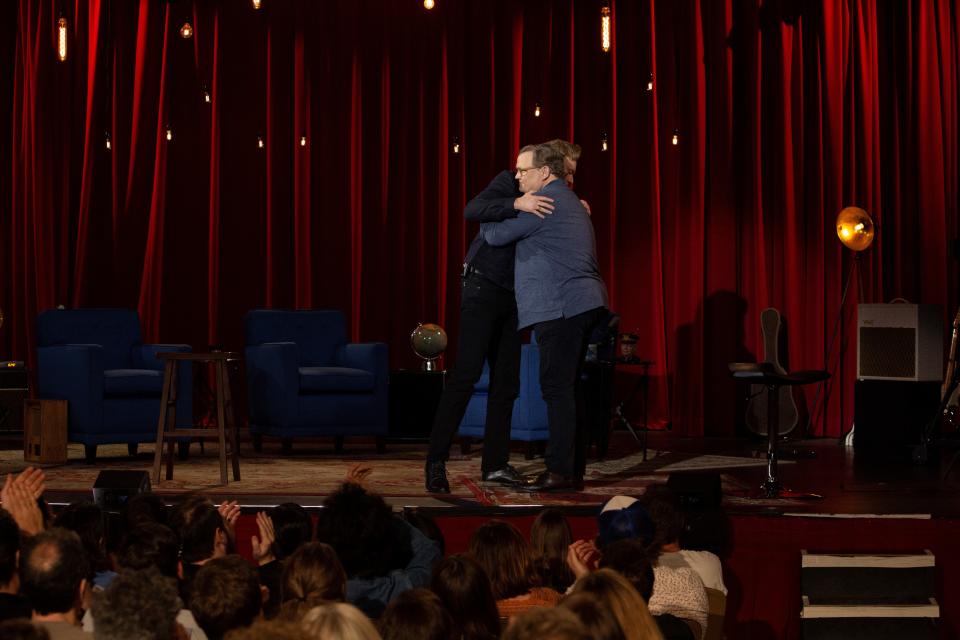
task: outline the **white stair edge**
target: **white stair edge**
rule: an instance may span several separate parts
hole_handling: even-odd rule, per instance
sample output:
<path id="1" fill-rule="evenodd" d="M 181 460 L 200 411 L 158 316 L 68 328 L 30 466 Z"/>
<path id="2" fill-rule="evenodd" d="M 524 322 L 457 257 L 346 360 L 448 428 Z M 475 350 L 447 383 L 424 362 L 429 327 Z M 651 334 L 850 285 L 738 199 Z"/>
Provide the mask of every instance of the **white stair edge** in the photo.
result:
<path id="1" fill-rule="evenodd" d="M 935 598 L 930 598 L 930 604 L 918 605 L 865 605 L 861 604 L 851 605 L 830 604 L 810 605 L 808 596 L 804 596 L 800 617 L 807 619 L 840 618 L 940 618 L 939 607 Z"/>
<path id="2" fill-rule="evenodd" d="M 801 550 L 801 568 L 810 568 L 919 568 L 935 566 L 935 557 L 930 550 L 926 550 L 922 553 L 906 554 L 831 554 L 811 553 L 806 550 Z"/>

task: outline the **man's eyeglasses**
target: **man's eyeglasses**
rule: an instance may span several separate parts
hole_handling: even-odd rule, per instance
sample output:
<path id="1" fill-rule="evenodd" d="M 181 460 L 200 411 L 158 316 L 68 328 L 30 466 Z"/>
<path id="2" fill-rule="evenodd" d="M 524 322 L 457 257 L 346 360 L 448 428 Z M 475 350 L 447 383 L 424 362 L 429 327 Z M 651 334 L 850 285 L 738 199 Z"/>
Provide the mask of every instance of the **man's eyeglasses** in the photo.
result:
<path id="1" fill-rule="evenodd" d="M 527 172 L 537 169 L 537 167 L 531 167 L 523 168 L 517 167 L 515 171 L 516 171 L 516 175 L 517 175 L 522 178 Z"/>

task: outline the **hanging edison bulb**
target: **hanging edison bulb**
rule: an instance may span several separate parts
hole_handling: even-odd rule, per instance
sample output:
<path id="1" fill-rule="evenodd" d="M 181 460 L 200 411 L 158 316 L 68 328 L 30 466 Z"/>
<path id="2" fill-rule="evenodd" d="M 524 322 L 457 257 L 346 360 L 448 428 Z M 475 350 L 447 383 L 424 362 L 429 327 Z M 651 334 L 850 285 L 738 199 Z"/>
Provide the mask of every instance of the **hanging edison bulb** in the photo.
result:
<path id="1" fill-rule="evenodd" d="M 67 22 L 66 18 L 61 16 L 58 20 L 57 25 L 57 56 L 59 61 L 65 61 L 67 58 Z"/>
<path id="2" fill-rule="evenodd" d="M 258 149 L 262 149 L 265 147 L 265 143 L 264 139 L 262 135 L 258 135 L 257 138 L 257 147 Z"/>
<path id="3" fill-rule="evenodd" d="M 210 104 L 212 100 L 211 94 L 209 90 L 205 84 L 202 89 L 202 93 L 204 102 Z"/>
<path id="4" fill-rule="evenodd" d="M 299 143 L 301 147 L 305 147 L 307 144 L 307 137 L 305 133 L 304 133 L 300 135 Z"/>
<path id="5" fill-rule="evenodd" d="M 606 133 L 603 133 L 601 137 L 601 150 L 604 152 L 608 151 L 609 147 L 608 142 L 608 137 Z"/>
<path id="6" fill-rule="evenodd" d="M 534 114 L 535 117 L 540 117 L 541 111 L 541 107 L 539 102 L 538 101 L 535 105 Z"/>
<path id="7" fill-rule="evenodd" d="M 671 143 L 675 146 L 679 144 L 679 130 L 675 128 L 672 136 Z"/>
<path id="8" fill-rule="evenodd" d="M 654 79 L 653 73 L 650 73 L 647 84 L 647 91 L 649 92 L 653 91 Z"/>
<path id="9" fill-rule="evenodd" d="M 454 136 L 452 140 L 452 151 L 455 155 L 460 153 L 460 144 L 458 136 Z"/>
<path id="10" fill-rule="evenodd" d="M 261 7 L 261 0 L 251 0 L 252 6 L 254 10 L 259 10 Z"/>
<path id="11" fill-rule="evenodd" d="M 186 19 L 179 31 L 180 34 L 183 39 L 189 39 L 193 37 L 194 31 L 189 19 Z"/>
<path id="12" fill-rule="evenodd" d="M 105 148 L 108 152 L 112 149 L 112 145 L 111 136 L 109 131 L 105 132 Z"/>
<path id="13" fill-rule="evenodd" d="M 433 0 L 424 0 L 423 3 L 424 8 L 428 10 L 432 10 L 435 6 L 435 1 Z"/>
<path id="14" fill-rule="evenodd" d="M 601 47 L 604 52 L 609 52 L 611 47 L 611 9 L 606 5 L 601 8 Z"/>
<path id="15" fill-rule="evenodd" d="M 167 124 L 165 128 L 165 137 L 167 141 L 171 141 L 173 136 L 172 129 L 170 125 L 171 124 Z"/>

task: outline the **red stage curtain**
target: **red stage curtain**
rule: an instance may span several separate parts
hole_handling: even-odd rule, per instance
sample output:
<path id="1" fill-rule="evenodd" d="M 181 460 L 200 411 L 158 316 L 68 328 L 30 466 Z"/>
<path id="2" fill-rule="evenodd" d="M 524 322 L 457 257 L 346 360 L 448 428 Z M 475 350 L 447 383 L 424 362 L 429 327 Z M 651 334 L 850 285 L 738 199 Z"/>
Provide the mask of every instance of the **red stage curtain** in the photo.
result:
<path id="1" fill-rule="evenodd" d="M 394 366 L 414 364 L 405 339 L 418 321 L 437 321 L 456 337 L 459 263 L 475 228 L 462 220 L 462 205 L 498 171 L 512 166 L 518 145 L 555 137 L 571 138 L 584 146 L 576 190 L 592 204 L 602 269 L 624 329 L 640 332 L 639 354 L 654 360 L 651 416 L 685 434 L 731 435 L 740 409 L 725 363 L 762 357 L 758 313 L 768 305 L 779 307 L 788 325 L 789 368 L 829 368 L 836 377 L 824 390 L 811 433 L 835 435 L 852 422 L 855 302 L 904 299 L 943 305 L 947 321 L 957 306 L 957 264 L 949 252 L 957 233 L 958 10 L 955 1 L 662 0 L 613 3 L 614 49 L 606 54 L 599 47 L 600 1 L 542 0 L 531 2 L 440 0 L 431 12 L 411 0 L 265 0 L 259 12 L 246 2 L 153 2 L 24 0 L 0 5 L 0 301 L 8 319 L 0 331 L 0 354 L 31 360 L 36 313 L 57 305 L 138 307 L 148 340 L 242 344 L 241 314 L 255 306 L 345 309 L 355 339 L 389 341 Z M 862 257 L 862 289 L 855 277 L 842 310 L 839 302 L 852 258 L 833 234 L 833 217 L 845 205 L 864 206 L 880 225 L 876 244 Z M 61 10 L 69 22 L 69 58 L 61 64 L 54 55 L 55 23 Z M 815 389 L 802 391 L 802 419 L 812 410 Z M 843 314 L 842 337 L 828 350 L 834 322 Z M 196 32 L 190 41 L 177 34 L 187 16 Z"/>

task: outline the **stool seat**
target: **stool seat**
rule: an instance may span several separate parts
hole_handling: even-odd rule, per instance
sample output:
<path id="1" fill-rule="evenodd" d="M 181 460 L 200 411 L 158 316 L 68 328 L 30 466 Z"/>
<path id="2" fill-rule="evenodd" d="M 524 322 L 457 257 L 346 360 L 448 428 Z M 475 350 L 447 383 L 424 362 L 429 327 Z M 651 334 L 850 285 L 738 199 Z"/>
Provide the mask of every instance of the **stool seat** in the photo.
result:
<path id="1" fill-rule="evenodd" d="M 157 354 L 157 358 L 165 362 L 153 471 L 154 483 L 159 484 L 164 441 L 168 443 L 165 479 L 171 480 L 173 476 L 174 443 L 185 437 L 201 437 L 212 434 L 212 430 L 194 427 L 177 429 L 176 424 L 176 397 L 178 370 L 177 362 L 212 363 L 215 375 L 217 423 L 216 434 L 219 444 L 219 460 L 221 484 L 226 485 L 228 481 L 227 466 L 227 450 L 229 445 L 234 481 L 240 481 L 237 429 L 234 420 L 230 388 L 228 363 L 238 360 L 237 354 L 232 352 L 196 353 L 163 352 Z"/>
<path id="2" fill-rule="evenodd" d="M 790 373 L 779 373 L 772 363 L 761 362 L 759 363 L 730 363 L 728 367 L 733 377 L 738 380 L 773 386 L 796 386 L 814 383 L 828 379 L 831 375 L 825 370 L 803 370 Z"/>

